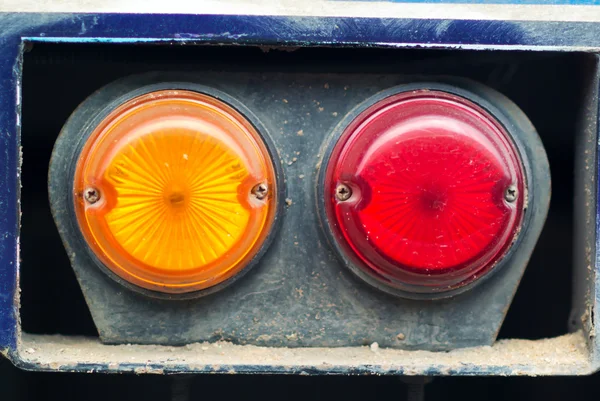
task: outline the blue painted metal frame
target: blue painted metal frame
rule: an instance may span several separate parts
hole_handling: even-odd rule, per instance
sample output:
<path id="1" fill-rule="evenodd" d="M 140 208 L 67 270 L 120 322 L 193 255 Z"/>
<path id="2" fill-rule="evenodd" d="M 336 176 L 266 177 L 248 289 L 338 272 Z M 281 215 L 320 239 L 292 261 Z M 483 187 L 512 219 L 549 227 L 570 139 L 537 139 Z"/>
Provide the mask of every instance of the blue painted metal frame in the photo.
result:
<path id="1" fill-rule="evenodd" d="M 263 45 L 306 46 L 311 45 L 405 47 L 418 46 L 577 51 L 600 52 L 600 23 L 570 22 L 493 21 L 339 18 L 194 15 L 92 14 L 42 14 L 8 13 L 0 16 L 0 349 L 10 353 L 16 349 L 18 336 L 18 265 L 20 166 L 20 102 L 21 56 L 27 42 L 185 43 L 197 42 Z M 595 308 L 600 302 L 600 296 L 595 296 Z"/>

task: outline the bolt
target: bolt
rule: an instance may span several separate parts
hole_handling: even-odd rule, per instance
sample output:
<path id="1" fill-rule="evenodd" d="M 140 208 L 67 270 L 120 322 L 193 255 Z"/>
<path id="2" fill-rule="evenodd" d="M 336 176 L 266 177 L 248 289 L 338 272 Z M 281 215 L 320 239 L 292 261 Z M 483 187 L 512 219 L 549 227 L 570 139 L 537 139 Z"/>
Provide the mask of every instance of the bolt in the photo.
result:
<path id="1" fill-rule="evenodd" d="M 339 184 L 336 188 L 335 197 L 340 201 L 344 201 L 348 200 L 351 196 L 352 192 L 351 188 L 344 184 Z"/>
<path id="2" fill-rule="evenodd" d="M 89 204 L 93 204 L 99 201 L 100 197 L 100 193 L 96 188 L 90 187 L 85 189 L 84 194 L 84 198 Z"/>
<path id="3" fill-rule="evenodd" d="M 269 192 L 268 187 L 266 183 L 259 183 L 252 188 L 251 192 L 254 197 L 259 200 L 263 200 L 267 197 Z"/>
<path id="4" fill-rule="evenodd" d="M 518 191 L 516 186 L 515 185 L 511 185 L 507 187 L 507 188 L 504 195 L 505 200 L 510 203 L 515 202 L 518 196 Z"/>

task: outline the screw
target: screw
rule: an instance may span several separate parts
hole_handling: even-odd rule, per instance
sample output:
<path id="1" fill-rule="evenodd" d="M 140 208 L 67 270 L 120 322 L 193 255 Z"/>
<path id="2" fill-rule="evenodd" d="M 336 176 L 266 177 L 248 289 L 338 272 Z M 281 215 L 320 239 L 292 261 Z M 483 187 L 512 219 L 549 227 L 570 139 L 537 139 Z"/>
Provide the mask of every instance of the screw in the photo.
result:
<path id="1" fill-rule="evenodd" d="M 339 184 L 337 185 L 335 194 L 336 198 L 340 201 L 344 201 L 348 200 L 351 196 L 352 192 L 351 188 L 344 184 Z"/>
<path id="2" fill-rule="evenodd" d="M 252 188 L 251 192 L 254 197 L 256 197 L 256 199 L 261 200 L 265 199 L 268 195 L 269 192 L 268 187 L 266 183 L 259 183 Z"/>
<path id="3" fill-rule="evenodd" d="M 505 200 L 510 203 L 515 202 L 518 196 L 518 191 L 516 186 L 515 185 L 511 185 L 507 187 L 507 188 L 504 195 Z"/>
<path id="4" fill-rule="evenodd" d="M 100 197 L 100 192 L 95 188 L 91 187 L 84 189 L 84 198 L 89 204 L 93 204 L 99 201 Z"/>

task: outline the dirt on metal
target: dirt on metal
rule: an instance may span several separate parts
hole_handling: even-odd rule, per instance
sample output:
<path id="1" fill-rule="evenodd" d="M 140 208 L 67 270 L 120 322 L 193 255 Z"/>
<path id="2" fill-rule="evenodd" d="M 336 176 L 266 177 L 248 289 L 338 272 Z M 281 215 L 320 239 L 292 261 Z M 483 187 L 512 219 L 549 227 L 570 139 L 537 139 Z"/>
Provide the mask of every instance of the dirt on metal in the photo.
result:
<path id="1" fill-rule="evenodd" d="M 24 334 L 19 348 L 20 358 L 24 364 L 47 370 L 80 371 L 83 366 L 91 366 L 88 371 L 100 370 L 105 371 L 161 374 L 196 371 L 228 373 L 245 373 L 257 371 L 299 374 L 319 373 L 390 374 L 421 375 L 426 374 L 447 375 L 454 374 L 541 375 L 566 375 L 591 371 L 584 337 L 581 331 L 554 338 L 538 340 L 501 340 L 492 346 L 460 349 L 448 352 L 410 351 L 384 348 L 374 345 L 359 347 L 321 348 L 272 348 L 244 345 L 237 345 L 225 342 L 190 344 L 182 347 L 145 345 L 104 345 L 96 338 L 37 335 Z"/>

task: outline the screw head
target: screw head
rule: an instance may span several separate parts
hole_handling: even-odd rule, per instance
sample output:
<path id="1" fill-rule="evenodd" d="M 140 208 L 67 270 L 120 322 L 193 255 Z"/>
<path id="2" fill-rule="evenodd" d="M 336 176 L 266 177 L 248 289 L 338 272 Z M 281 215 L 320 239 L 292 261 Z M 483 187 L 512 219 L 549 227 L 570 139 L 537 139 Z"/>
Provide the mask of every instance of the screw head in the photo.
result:
<path id="1" fill-rule="evenodd" d="M 344 184 L 339 184 L 336 188 L 335 195 L 338 201 L 344 201 L 348 200 L 351 196 L 352 195 L 352 191 L 350 187 Z"/>
<path id="2" fill-rule="evenodd" d="M 83 195 L 86 202 L 90 204 L 94 204 L 100 200 L 100 193 L 98 189 L 91 187 L 87 187 L 84 191 Z"/>
<path id="3" fill-rule="evenodd" d="M 252 188 L 251 193 L 256 199 L 261 200 L 265 199 L 267 197 L 269 193 L 269 189 L 267 184 L 265 183 L 259 183 Z"/>
<path id="4" fill-rule="evenodd" d="M 518 190 L 516 186 L 514 185 L 509 185 L 506 190 L 504 196 L 505 200 L 510 203 L 515 202 L 518 196 Z"/>

